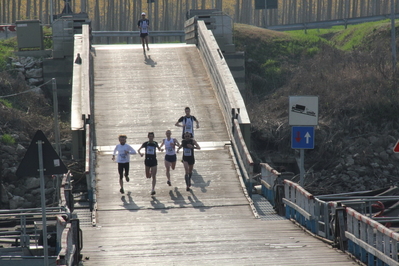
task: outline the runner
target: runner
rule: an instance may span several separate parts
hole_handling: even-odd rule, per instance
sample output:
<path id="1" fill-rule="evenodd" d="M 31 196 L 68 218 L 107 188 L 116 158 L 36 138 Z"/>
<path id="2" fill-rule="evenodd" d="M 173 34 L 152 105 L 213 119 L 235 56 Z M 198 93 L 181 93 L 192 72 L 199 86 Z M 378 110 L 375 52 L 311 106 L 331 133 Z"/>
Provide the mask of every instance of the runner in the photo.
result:
<path id="1" fill-rule="evenodd" d="M 199 150 L 201 149 L 197 142 L 193 139 L 191 133 L 187 131 L 184 135 L 184 139 L 181 144 L 177 150 L 177 154 L 182 147 L 183 149 L 183 161 L 185 169 L 185 173 L 186 191 L 190 191 L 192 174 L 194 163 L 195 165 L 194 149 L 198 149 Z"/>
<path id="2" fill-rule="evenodd" d="M 137 23 L 140 33 L 141 40 L 142 44 L 144 54 L 145 52 L 145 44 L 148 52 L 150 50 L 148 46 L 149 31 L 148 31 L 150 23 L 148 19 L 146 19 L 146 13 L 144 12 L 142 12 L 141 16 L 143 17 L 138 21 L 138 25 Z"/>
<path id="3" fill-rule="evenodd" d="M 170 173 L 170 169 L 174 170 L 176 165 L 177 158 L 176 154 L 175 149 L 176 146 L 180 146 L 179 142 L 174 138 L 171 138 L 171 131 L 167 130 L 165 134 L 166 134 L 166 138 L 165 138 L 160 146 L 161 149 L 165 144 L 165 152 L 166 150 L 164 162 L 166 170 L 167 183 L 170 187 L 171 186 Z"/>
<path id="4" fill-rule="evenodd" d="M 127 136 L 122 134 L 118 137 L 120 144 L 117 144 L 115 148 L 113 154 L 112 159 L 114 162 L 116 154 L 118 154 L 116 161 L 118 164 L 119 181 L 120 185 L 120 191 L 123 195 L 124 192 L 123 183 L 123 172 L 125 172 L 124 176 L 125 176 L 127 182 L 129 182 L 129 170 L 130 154 L 136 154 L 136 152 L 130 145 L 126 143 Z"/>
<path id="5" fill-rule="evenodd" d="M 199 126 L 199 122 L 196 118 L 196 117 L 191 115 L 190 113 L 191 111 L 189 107 L 185 107 L 185 111 L 186 115 L 179 118 L 177 122 L 176 121 L 175 126 L 181 127 L 183 128 L 182 133 L 182 139 L 186 139 L 184 137 L 184 133 L 187 132 L 191 133 L 193 138 L 194 136 L 194 120 L 196 123 L 196 127 L 198 130 Z"/>
<path id="6" fill-rule="evenodd" d="M 140 153 L 141 148 L 145 148 L 145 159 L 144 161 L 145 167 L 146 178 L 151 178 L 152 176 L 152 186 L 151 195 L 155 195 L 156 194 L 155 190 L 156 180 L 157 167 L 156 150 L 162 151 L 159 146 L 157 142 L 154 141 L 154 132 L 150 132 L 149 131 L 148 136 L 149 141 L 143 143 L 141 147 L 138 150 L 138 152 L 142 158 L 144 154 Z"/>

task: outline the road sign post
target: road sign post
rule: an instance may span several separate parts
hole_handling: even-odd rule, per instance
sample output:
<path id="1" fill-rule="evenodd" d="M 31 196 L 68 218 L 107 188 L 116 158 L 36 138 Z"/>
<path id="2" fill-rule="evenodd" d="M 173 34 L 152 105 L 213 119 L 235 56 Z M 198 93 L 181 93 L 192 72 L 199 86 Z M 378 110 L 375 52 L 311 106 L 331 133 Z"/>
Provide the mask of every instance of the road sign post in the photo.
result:
<path id="1" fill-rule="evenodd" d="M 48 249 L 47 234 L 46 213 L 45 191 L 44 173 L 42 144 L 42 140 L 38 140 L 37 144 L 38 146 L 39 173 L 40 183 L 41 198 L 42 216 L 42 225 L 43 239 L 44 261 L 44 266 L 48 266 L 49 265 L 48 256 Z"/>
<path id="2" fill-rule="evenodd" d="M 304 149 L 314 149 L 314 127 L 293 126 L 292 129 L 291 144 L 291 148 L 294 149 L 300 149 L 300 166 L 299 164 L 300 172 L 300 185 L 303 186 L 304 184 Z"/>
<path id="3" fill-rule="evenodd" d="M 304 184 L 304 175 L 305 171 L 304 166 L 304 149 L 314 149 L 314 126 L 318 126 L 318 96 L 289 96 L 289 125 L 294 126 L 292 127 L 291 148 L 294 149 L 300 149 L 300 185 L 303 186 Z"/>
<path id="4" fill-rule="evenodd" d="M 48 246 L 46 218 L 45 186 L 44 176 L 54 174 L 63 174 L 68 172 L 68 170 L 61 160 L 49 141 L 47 139 L 42 131 L 38 130 L 34 136 L 27 151 L 18 168 L 15 174 L 19 177 L 28 176 L 35 176 L 39 172 L 40 183 L 41 199 L 43 235 L 44 266 L 49 266 L 48 255 Z"/>

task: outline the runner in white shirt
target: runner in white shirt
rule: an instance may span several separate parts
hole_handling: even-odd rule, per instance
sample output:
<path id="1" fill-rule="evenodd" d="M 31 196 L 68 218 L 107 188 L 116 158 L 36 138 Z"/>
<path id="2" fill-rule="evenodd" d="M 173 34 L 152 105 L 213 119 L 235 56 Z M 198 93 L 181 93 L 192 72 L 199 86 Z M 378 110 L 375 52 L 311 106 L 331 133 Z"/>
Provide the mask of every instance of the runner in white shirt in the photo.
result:
<path id="1" fill-rule="evenodd" d="M 165 157 L 164 162 L 166 170 L 167 183 L 170 187 L 171 186 L 170 173 L 170 169 L 174 170 L 176 165 L 177 158 L 176 154 L 175 149 L 176 146 L 180 146 L 179 142 L 174 138 L 171 138 L 171 131 L 167 130 L 165 134 L 166 134 L 166 138 L 165 138 L 160 146 L 161 149 L 164 145 L 165 147 Z"/>
<path id="2" fill-rule="evenodd" d="M 124 191 L 123 184 L 123 171 L 125 171 L 124 177 L 125 176 L 127 182 L 129 182 L 129 170 L 130 158 L 130 154 L 136 154 L 136 152 L 130 145 L 126 143 L 127 136 L 125 135 L 119 135 L 118 139 L 119 139 L 120 144 L 117 144 L 115 148 L 113 153 L 112 160 L 116 160 L 118 164 L 119 181 L 120 185 L 120 191 L 123 195 Z"/>

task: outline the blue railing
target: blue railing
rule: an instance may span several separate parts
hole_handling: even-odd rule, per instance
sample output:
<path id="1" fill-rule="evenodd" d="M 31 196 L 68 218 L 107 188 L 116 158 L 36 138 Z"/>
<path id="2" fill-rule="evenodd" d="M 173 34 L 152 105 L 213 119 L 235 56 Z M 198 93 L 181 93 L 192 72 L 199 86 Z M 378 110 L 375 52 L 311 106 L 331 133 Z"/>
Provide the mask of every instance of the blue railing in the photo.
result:
<path id="1" fill-rule="evenodd" d="M 262 172 L 262 193 L 278 210 L 278 202 L 276 202 L 276 195 L 280 192 L 271 184 L 279 183 L 284 185 L 284 197 L 281 201 L 284 206 L 284 213 L 279 213 L 289 219 L 294 220 L 312 233 L 325 239 L 335 246 L 351 254 L 364 263 L 368 265 L 399 265 L 398 256 L 398 248 L 399 234 L 390 229 L 378 222 L 378 218 L 374 218 L 371 213 L 362 214 L 345 204 L 355 204 L 356 201 L 345 198 L 341 195 L 342 200 L 324 201 L 314 196 L 296 183 L 289 180 L 279 180 L 281 174 L 267 164 L 261 164 Z M 399 201 L 399 196 L 388 196 L 384 197 L 376 197 L 371 201 L 378 201 L 384 199 L 395 200 Z M 385 218 L 382 222 L 393 221 L 399 220 Z M 360 197 L 359 201 L 366 202 L 372 199 L 361 199 Z M 370 208 L 357 208 L 365 211 Z"/>

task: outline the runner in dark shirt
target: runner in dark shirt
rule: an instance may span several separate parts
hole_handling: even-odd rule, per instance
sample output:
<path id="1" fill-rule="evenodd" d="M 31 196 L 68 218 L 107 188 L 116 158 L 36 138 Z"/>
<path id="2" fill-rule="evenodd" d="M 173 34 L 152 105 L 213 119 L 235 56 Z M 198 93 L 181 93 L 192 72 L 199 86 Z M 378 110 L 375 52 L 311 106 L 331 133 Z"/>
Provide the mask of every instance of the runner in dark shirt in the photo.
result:
<path id="1" fill-rule="evenodd" d="M 193 139 L 191 133 L 187 131 L 184 135 L 184 139 L 183 139 L 181 144 L 177 150 L 177 154 L 182 147 L 183 149 L 183 161 L 185 169 L 185 173 L 186 191 L 190 191 L 192 174 L 194 163 L 195 165 L 194 149 L 198 149 L 199 150 L 201 149 L 197 142 Z"/>
<path id="2" fill-rule="evenodd" d="M 159 146 L 157 142 L 154 141 L 154 133 L 149 131 L 148 135 L 149 141 L 143 143 L 141 147 L 138 150 L 138 152 L 142 158 L 145 155 L 145 161 L 144 159 L 145 168 L 146 178 L 151 178 L 152 176 L 152 186 L 151 195 L 155 195 L 156 175 L 157 171 L 157 167 L 156 150 L 162 151 Z M 141 148 L 145 148 L 145 154 L 140 153 Z"/>

